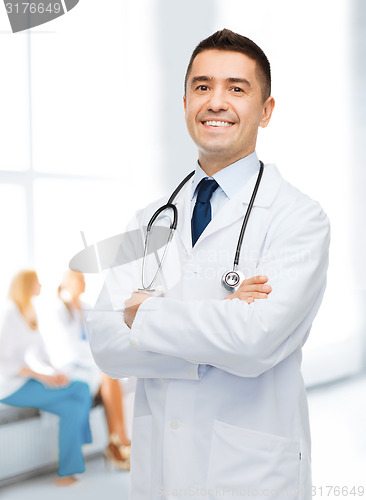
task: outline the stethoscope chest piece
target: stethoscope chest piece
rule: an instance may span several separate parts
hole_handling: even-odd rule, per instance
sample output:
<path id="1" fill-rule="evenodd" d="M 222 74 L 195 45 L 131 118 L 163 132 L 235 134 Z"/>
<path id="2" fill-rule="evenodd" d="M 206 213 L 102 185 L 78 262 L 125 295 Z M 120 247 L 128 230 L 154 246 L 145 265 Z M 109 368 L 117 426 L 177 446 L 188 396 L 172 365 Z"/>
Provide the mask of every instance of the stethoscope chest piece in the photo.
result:
<path id="1" fill-rule="evenodd" d="M 222 284 L 225 289 L 229 292 L 235 292 L 240 286 L 244 279 L 244 274 L 240 271 L 231 270 L 223 274 L 222 279 Z"/>

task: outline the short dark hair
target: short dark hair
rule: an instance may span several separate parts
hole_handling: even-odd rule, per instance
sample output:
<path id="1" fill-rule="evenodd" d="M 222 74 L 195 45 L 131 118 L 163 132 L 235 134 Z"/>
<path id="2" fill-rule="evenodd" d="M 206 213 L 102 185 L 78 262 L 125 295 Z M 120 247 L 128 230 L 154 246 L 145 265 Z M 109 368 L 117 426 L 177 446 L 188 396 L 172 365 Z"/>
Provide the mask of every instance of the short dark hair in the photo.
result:
<path id="1" fill-rule="evenodd" d="M 187 83 L 194 60 L 199 53 L 208 50 L 216 50 L 240 52 L 244 54 L 256 62 L 256 72 L 261 85 L 263 102 L 271 95 L 271 76 L 270 63 L 261 48 L 248 38 L 227 29 L 223 29 L 214 33 L 209 37 L 201 41 L 197 46 L 193 52 L 188 65 L 185 78 L 184 87 L 185 94 L 187 87 Z"/>

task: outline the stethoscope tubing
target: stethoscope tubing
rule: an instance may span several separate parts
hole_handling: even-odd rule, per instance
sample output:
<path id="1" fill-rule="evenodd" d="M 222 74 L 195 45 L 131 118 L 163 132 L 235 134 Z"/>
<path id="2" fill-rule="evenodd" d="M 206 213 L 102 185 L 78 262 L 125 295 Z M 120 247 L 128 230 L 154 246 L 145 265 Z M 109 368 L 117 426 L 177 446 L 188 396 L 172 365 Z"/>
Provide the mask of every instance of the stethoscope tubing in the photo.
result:
<path id="1" fill-rule="evenodd" d="M 145 244 L 142 268 L 142 288 L 138 289 L 141 291 L 153 291 L 151 287 L 152 287 L 162 266 L 166 256 L 167 250 L 178 224 L 178 211 L 173 202 L 176 197 L 186 183 L 191 179 L 195 172 L 196 171 L 192 171 L 184 178 L 171 195 L 167 203 L 157 209 L 148 222 L 145 240 Z M 144 275 L 145 263 L 148 247 L 148 243 L 151 229 L 158 216 L 164 211 L 169 209 L 173 210 L 173 220 L 170 226 L 170 231 L 167 243 L 166 244 L 162 258 L 159 263 L 158 268 L 150 284 L 146 288 L 144 285 Z M 264 168 L 263 162 L 260 160 L 260 167 L 255 186 L 246 211 L 239 236 L 234 259 L 233 269 L 236 273 L 238 267 L 243 239 L 249 218 L 258 190 L 261 180 Z M 223 279 L 225 282 L 224 277 L 230 273 L 230 271 L 224 274 Z M 229 287 L 230 291 L 235 290 Z"/>
<path id="2" fill-rule="evenodd" d="M 264 166 L 262 161 L 260 161 L 260 168 L 259 172 L 253 192 L 249 203 L 246 212 L 241 229 L 239 236 L 233 265 L 233 269 L 236 270 L 238 266 L 239 262 L 241 249 L 245 231 L 249 218 L 257 193 L 261 180 L 263 172 Z"/>

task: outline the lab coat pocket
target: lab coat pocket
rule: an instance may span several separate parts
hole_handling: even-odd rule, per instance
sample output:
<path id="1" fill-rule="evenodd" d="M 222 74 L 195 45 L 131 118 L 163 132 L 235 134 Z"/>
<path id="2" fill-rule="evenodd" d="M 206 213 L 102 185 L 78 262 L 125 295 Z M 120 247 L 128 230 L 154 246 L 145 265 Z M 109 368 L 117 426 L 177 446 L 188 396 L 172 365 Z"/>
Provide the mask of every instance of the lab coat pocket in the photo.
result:
<path id="1" fill-rule="evenodd" d="M 131 493 L 133 500 L 145 500 L 151 497 L 151 490 L 152 444 L 152 415 L 146 415 L 142 416 L 134 417 L 133 423 L 131 443 L 131 470 L 130 475 L 131 489 Z"/>
<path id="2" fill-rule="evenodd" d="M 242 428 L 218 421 L 214 421 L 208 472 L 208 490 L 212 498 L 216 498 L 220 494 L 227 497 L 244 495 L 251 496 L 266 496 L 273 499 L 285 498 L 289 500 L 299 499 L 300 462 L 301 458 L 299 443 L 283 437 Z"/>

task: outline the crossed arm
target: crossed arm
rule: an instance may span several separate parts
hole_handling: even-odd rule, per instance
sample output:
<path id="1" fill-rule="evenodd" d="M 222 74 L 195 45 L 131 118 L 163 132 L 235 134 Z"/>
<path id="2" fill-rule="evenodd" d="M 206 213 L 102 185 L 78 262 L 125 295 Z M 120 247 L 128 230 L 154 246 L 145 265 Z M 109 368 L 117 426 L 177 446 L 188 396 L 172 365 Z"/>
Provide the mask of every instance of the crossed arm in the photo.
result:
<path id="1" fill-rule="evenodd" d="M 128 266 L 124 273 L 131 272 L 132 277 L 125 274 L 123 282 L 120 277 L 112 273 L 107 281 L 101 294 L 100 299 L 94 310 L 87 312 L 86 319 L 89 341 L 94 358 L 98 366 L 112 378 L 120 378 L 126 376 L 135 376 L 139 378 L 199 379 L 203 372 L 199 362 L 191 362 L 174 355 L 167 356 L 158 352 L 140 351 L 131 345 L 131 331 L 124 319 L 132 323 L 135 318 L 139 306 L 150 297 L 147 293 L 134 293 L 126 302 L 125 314 L 119 311 L 110 303 L 110 299 L 115 289 L 121 290 L 121 286 L 129 281 L 133 281 L 133 273 L 132 266 Z M 258 298 L 265 298 L 271 290 L 270 286 L 267 292 L 261 291 L 268 277 L 255 277 L 245 281 L 236 293 L 227 297 L 227 299 L 236 297 L 249 303 Z"/>
<path id="2" fill-rule="evenodd" d="M 267 276 L 256 276 L 251 278 L 244 280 L 236 292 L 225 297 L 224 300 L 232 300 L 237 298 L 250 304 L 257 299 L 266 299 L 272 290 L 271 286 L 265 284 L 269 281 Z M 137 292 L 132 294 L 130 298 L 125 303 L 124 320 L 127 326 L 131 328 L 140 305 L 146 300 L 150 298 L 150 296 L 143 292 Z"/>
<path id="3" fill-rule="evenodd" d="M 132 375 L 143 378 L 200 378 L 201 365 L 211 365 L 239 376 L 257 376 L 275 365 L 304 344 L 325 291 L 329 241 L 329 221 L 317 204 L 296 204 L 285 220 L 273 225 L 266 250 L 258 267 L 266 276 L 250 278 L 243 283 L 237 292 L 222 300 L 182 301 L 167 297 L 151 297 L 142 293 L 122 293 L 121 287 L 125 289 L 128 282 L 134 283 L 133 266 L 129 266 L 121 281 L 117 273 L 110 281 L 110 295 L 123 300 L 113 301 L 113 307 L 103 307 L 90 313 L 89 337 L 96 362 L 111 378 Z M 265 289 L 268 275 L 274 290 Z M 128 296 L 124 313 L 119 309 Z M 269 300 L 259 300 L 265 297 Z"/>

